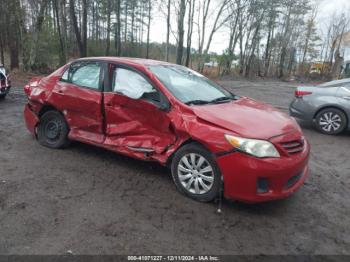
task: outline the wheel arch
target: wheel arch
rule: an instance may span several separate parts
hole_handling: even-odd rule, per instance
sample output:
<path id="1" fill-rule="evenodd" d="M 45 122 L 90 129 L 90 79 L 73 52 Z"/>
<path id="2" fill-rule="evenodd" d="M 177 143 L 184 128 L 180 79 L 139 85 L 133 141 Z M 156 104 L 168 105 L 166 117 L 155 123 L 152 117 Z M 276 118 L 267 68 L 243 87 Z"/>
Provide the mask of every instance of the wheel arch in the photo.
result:
<path id="1" fill-rule="evenodd" d="M 67 124 L 69 129 L 70 129 L 69 122 L 68 122 L 66 117 L 63 113 L 63 112 L 58 109 L 54 106 L 50 104 L 44 104 L 39 111 L 38 114 L 39 122 L 40 120 L 40 118 L 47 112 L 51 111 L 55 111 L 61 114 L 65 120 Z"/>
<path id="2" fill-rule="evenodd" d="M 54 111 L 61 112 L 58 109 L 53 106 L 49 104 L 44 104 L 46 105 L 43 105 L 38 114 L 38 116 L 39 118 L 47 112 L 50 111 Z"/>
<path id="3" fill-rule="evenodd" d="M 322 110 L 329 109 L 335 109 L 339 110 L 344 113 L 346 120 L 346 125 L 350 124 L 349 123 L 349 117 L 346 111 L 341 107 L 337 105 L 326 105 L 328 106 L 324 106 L 318 109 L 315 113 L 313 117 L 313 120 L 315 120 L 317 116 Z"/>
<path id="4" fill-rule="evenodd" d="M 168 158 L 166 162 L 166 166 L 170 168 L 172 161 L 175 155 L 180 149 L 186 145 L 190 144 L 192 143 L 197 144 L 201 146 L 206 149 L 206 150 L 212 154 L 212 153 L 205 144 L 202 143 L 197 140 L 193 139 L 194 138 L 189 138 L 181 143 L 176 149 Z M 214 158 L 216 157 L 213 154 Z"/>

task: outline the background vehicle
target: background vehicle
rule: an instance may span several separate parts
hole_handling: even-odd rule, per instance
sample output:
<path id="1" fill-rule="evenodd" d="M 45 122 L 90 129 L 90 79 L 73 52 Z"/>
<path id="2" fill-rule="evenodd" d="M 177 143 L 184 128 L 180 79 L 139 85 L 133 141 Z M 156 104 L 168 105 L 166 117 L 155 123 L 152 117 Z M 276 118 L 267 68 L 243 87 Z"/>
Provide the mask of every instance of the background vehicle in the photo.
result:
<path id="1" fill-rule="evenodd" d="M 204 66 L 209 68 L 218 67 L 218 63 L 215 61 L 210 61 L 205 63 L 204 62 Z"/>
<path id="2" fill-rule="evenodd" d="M 313 122 L 318 130 L 324 134 L 335 135 L 340 133 L 347 129 L 350 129 L 350 79 L 344 79 L 342 80 L 332 81 L 316 86 L 298 87 L 295 92 L 295 97 L 296 97 L 290 106 L 290 114 L 295 117 L 309 122 Z"/>
<path id="3" fill-rule="evenodd" d="M 309 72 L 310 75 L 320 75 L 324 72 L 329 72 L 331 65 L 329 63 L 325 62 L 316 62 L 311 64 Z"/>
<path id="4" fill-rule="evenodd" d="M 1 63 L 0 65 L 0 99 L 5 98 L 9 91 L 11 87 L 11 83 L 10 80 L 9 75 L 7 75 L 6 71 L 3 65 Z"/>
<path id="5" fill-rule="evenodd" d="M 203 201 L 210 201 L 217 197 L 223 186 L 224 195 L 229 198 L 250 202 L 258 202 L 287 197 L 298 189 L 303 183 L 308 174 L 308 159 L 310 147 L 296 121 L 287 115 L 268 105 L 243 97 L 238 97 L 217 85 L 198 73 L 185 67 L 158 61 L 127 58 L 105 58 L 87 58 L 78 60 L 59 69 L 49 76 L 41 79 L 35 78 L 24 88 L 29 100 L 24 113 L 27 127 L 37 138 L 42 145 L 52 148 L 62 148 L 67 146 L 71 139 L 98 146 L 139 159 L 158 162 L 171 168 L 173 179 L 179 191 L 196 200 Z"/>

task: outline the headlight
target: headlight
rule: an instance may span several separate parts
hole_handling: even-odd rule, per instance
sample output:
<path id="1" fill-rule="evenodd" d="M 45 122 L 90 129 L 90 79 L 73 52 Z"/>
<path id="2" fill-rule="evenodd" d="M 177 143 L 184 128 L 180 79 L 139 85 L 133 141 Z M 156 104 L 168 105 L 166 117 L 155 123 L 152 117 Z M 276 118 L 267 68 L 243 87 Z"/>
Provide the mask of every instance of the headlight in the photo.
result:
<path id="1" fill-rule="evenodd" d="M 231 145 L 240 150 L 251 155 L 261 158 L 266 157 L 272 157 L 277 158 L 281 156 L 272 143 L 269 142 L 264 140 L 249 139 L 238 137 L 237 137 L 230 135 L 225 135 L 225 137 Z"/>

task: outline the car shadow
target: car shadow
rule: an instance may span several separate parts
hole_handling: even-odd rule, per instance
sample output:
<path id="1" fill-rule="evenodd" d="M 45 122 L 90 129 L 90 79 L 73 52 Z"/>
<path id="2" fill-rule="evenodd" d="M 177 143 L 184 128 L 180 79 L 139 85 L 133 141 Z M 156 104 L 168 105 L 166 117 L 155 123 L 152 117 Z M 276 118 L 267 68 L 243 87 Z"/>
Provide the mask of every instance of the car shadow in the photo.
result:
<path id="1" fill-rule="evenodd" d="M 148 179 L 151 175 L 151 179 L 155 178 L 158 180 L 158 184 L 167 183 L 166 187 L 173 184 L 171 172 L 167 167 L 163 166 L 156 162 L 146 161 L 136 159 L 111 151 L 90 145 L 73 141 L 69 149 L 81 155 L 84 155 L 88 157 L 94 156 L 101 161 L 105 161 L 114 164 L 118 167 L 130 169 L 131 173 L 137 173 L 143 175 L 143 173 Z M 222 199 L 222 212 L 224 213 L 229 210 L 229 213 L 234 212 L 261 215 L 277 215 L 281 213 L 281 210 L 285 210 L 293 202 L 293 196 L 286 199 L 278 200 L 267 202 L 251 204 L 226 199 Z M 208 207 L 213 208 L 213 211 L 217 210 L 219 206 L 219 198 L 209 203 L 198 203 L 196 200 L 192 200 L 194 204 L 207 205 Z M 175 185 L 171 189 L 180 195 L 181 193 L 177 191 Z M 186 202 L 190 199 L 183 195 L 183 198 Z"/>
<path id="2" fill-rule="evenodd" d="M 115 163 L 119 166 L 128 168 L 133 169 L 137 171 L 143 170 L 149 173 L 150 169 L 154 175 L 161 175 L 165 173 L 169 173 L 170 175 L 170 170 L 166 167 L 156 162 L 152 161 L 148 161 L 137 159 L 132 158 L 119 153 L 95 146 L 82 143 L 81 142 L 73 141 L 69 148 L 70 149 L 82 155 L 95 156 L 93 157 L 99 158 L 103 161 L 111 162 Z"/>
<path id="3" fill-rule="evenodd" d="M 258 203 L 245 203 L 243 202 L 230 200 L 226 199 L 223 201 L 222 210 L 228 209 L 236 211 L 241 213 L 256 214 L 256 215 L 260 214 L 269 215 L 278 214 L 283 210 L 291 206 L 291 203 L 294 202 L 294 197 L 293 195 L 289 197 L 284 199 L 278 200 L 274 200 L 266 202 Z"/>

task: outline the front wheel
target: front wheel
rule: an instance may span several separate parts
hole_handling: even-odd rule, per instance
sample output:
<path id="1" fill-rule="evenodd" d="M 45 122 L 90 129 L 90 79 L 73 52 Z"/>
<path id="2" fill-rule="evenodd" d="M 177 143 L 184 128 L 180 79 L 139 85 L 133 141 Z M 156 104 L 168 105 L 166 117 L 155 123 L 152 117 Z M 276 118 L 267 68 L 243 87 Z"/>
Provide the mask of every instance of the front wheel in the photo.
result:
<path id="1" fill-rule="evenodd" d="M 211 153 L 203 147 L 195 143 L 191 143 L 180 148 L 176 153 L 172 161 L 171 168 L 173 180 L 179 191 L 193 199 L 204 202 L 208 202 L 213 200 L 218 196 L 221 185 L 221 173 Z"/>
<path id="2" fill-rule="evenodd" d="M 335 135 L 339 134 L 345 130 L 347 124 L 347 120 L 345 114 L 341 111 L 335 108 L 326 108 L 318 113 L 316 117 L 316 126 L 319 131 L 325 134 L 331 135 Z"/>
<path id="3" fill-rule="evenodd" d="M 62 114 L 56 111 L 49 111 L 45 113 L 41 116 L 40 121 L 37 131 L 38 140 L 40 144 L 47 147 L 56 149 L 63 148 L 69 145 L 69 141 L 68 136 L 69 129 L 65 119 Z"/>

